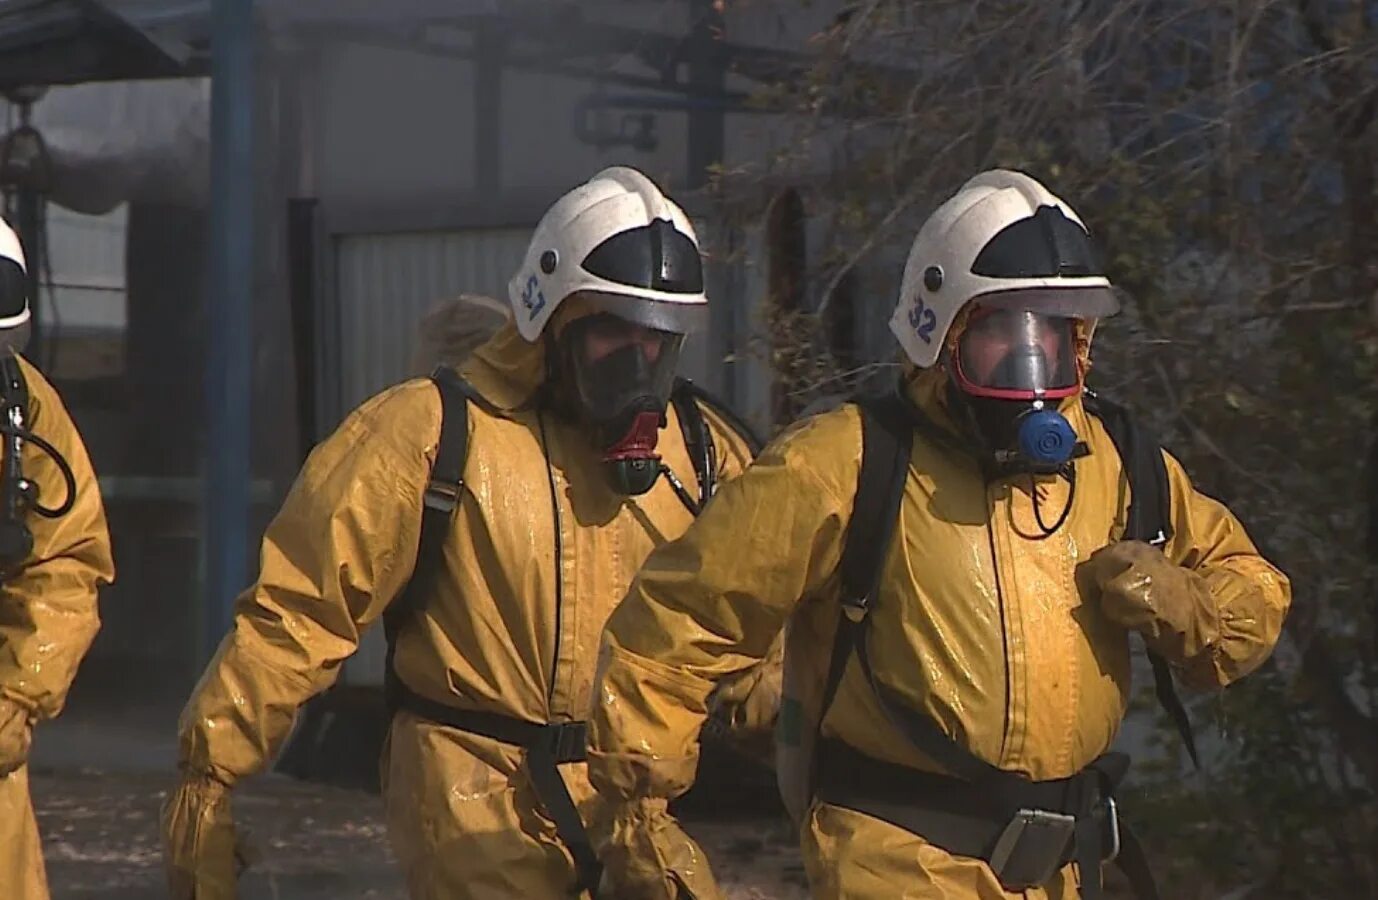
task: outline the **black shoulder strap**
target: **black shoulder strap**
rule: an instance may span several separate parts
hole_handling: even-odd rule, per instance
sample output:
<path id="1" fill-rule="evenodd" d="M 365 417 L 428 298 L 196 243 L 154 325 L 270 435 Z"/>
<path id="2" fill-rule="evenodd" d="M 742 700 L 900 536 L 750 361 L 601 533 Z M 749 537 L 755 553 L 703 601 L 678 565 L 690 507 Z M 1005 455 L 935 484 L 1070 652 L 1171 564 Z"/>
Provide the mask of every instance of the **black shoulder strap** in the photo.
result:
<path id="1" fill-rule="evenodd" d="M 703 415 L 703 408 L 707 407 L 722 419 L 747 445 L 754 458 L 761 451 L 762 443 L 752 428 L 716 397 L 687 378 L 678 378 L 673 388 L 671 398 L 683 435 L 686 448 L 695 468 L 695 474 L 700 486 L 699 505 L 701 509 L 716 491 L 717 468 L 717 450 L 712 433 Z"/>
<path id="2" fill-rule="evenodd" d="M 695 398 L 699 403 L 723 419 L 726 424 L 742 438 L 754 456 L 762 450 L 764 443 L 753 427 L 738 415 L 723 401 L 710 392 L 688 379 L 679 379 L 678 388 Z"/>
<path id="3" fill-rule="evenodd" d="M 896 393 L 876 398 L 861 398 L 855 401 L 861 415 L 862 435 L 862 458 L 857 491 L 839 566 L 842 606 L 819 714 L 820 723 L 830 707 L 856 641 L 858 626 L 863 622 L 877 591 L 885 560 L 897 523 L 912 449 L 913 427 L 907 421 L 906 401 Z"/>
<path id="4" fill-rule="evenodd" d="M 0 354 L 0 378 L 3 378 L 3 389 L 0 393 L 0 399 L 7 411 L 16 407 L 23 411 L 26 422 L 28 417 L 29 397 L 28 385 L 15 353 L 11 350 Z"/>
<path id="5" fill-rule="evenodd" d="M 1162 549 L 1173 535 L 1170 488 L 1162 448 L 1144 426 L 1124 407 L 1099 396 L 1087 396 L 1087 408 L 1100 419 L 1117 451 L 1129 485 L 1130 500 L 1123 539 L 1142 541 Z M 1170 666 L 1160 654 L 1146 650 L 1154 676 L 1156 698 L 1172 720 L 1194 765 L 1200 767 L 1190 718 L 1175 689 Z"/>
<path id="6" fill-rule="evenodd" d="M 1123 406 L 1100 396 L 1087 397 L 1086 408 L 1100 419 L 1117 451 L 1130 486 L 1130 503 L 1127 511 L 1124 539 L 1143 541 L 1162 548 L 1172 536 L 1170 493 L 1167 472 L 1160 445 L 1142 424 Z"/>
<path id="7" fill-rule="evenodd" d="M 1018 777 L 981 760 L 946 734 L 934 720 L 909 708 L 905 700 L 876 677 L 868 658 L 866 618 L 877 597 L 886 557 L 892 543 L 908 473 L 915 430 L 921 426 L 917 412 L 906 399 L 897 393 L 857 402 L 862 418 L 862 461 L 857 492 L 840 563 L 842 607 L 819 715 L 819 725 L 832 703 L 849 659 L 854 653 L 886 718 L 921 752 L 956 777 L 989 784 L 1006 783 Z"/>
<path id="8" fill-rule="evenodd" d="M 716 448 L 693 389 L 692 382 L 685 379 L 678 379 L 671 394 L 671 401 L 679 423 L 686 449 L 694 467 L 699 487 L 699 509 L 703 507 L 712 496 L 716 488 Z"/>
<path id="9" fill-rule="evenodd" d="M 393 664 L 398 632 L 407 620 L 421 610 L 434 589 L 435 581 L 441 568 L 444 547 L 453 517 L 464 489 L 463 473 L 468 453 L 468 402 L 475 392 L 452 368 L 441 366 L 432 373 L 431 380 L 439 391 L 442 410 L 441 428 L 436 457 L 424 495 L 417 557 L 411 579 L 384 613 L 384 627 L 387 644 L 385 668 L 385 691 L 390 710 L 397 707 L 397 678 Z"/>
<path id="10" fill-rule="evenodd" d="M 29 390 L 22 370 L 14 351 L 0 352 L 0 418 L 3 422 L 3 433 L 0 448 L 0 578 L 7 578 L 30 558 L 33 545 L 32 533 L 26 521 L 26 512 L 29 507 L 30 496 L 26 496 L 22 457 L 22 435 L 32 426 L 29 420 Z"/>
<path id="11" fill-rule="evenodd" d="M 858 478 L 858 488 L 840 563 L 844 603 L 865 610 L 877 591 L 884 562 L 897 522 L 912 450 L 913 426 L 908 420 L 903 399 L 896 395 L 887 395 L 858 402 L 862 425 L 862 462 Z"/>

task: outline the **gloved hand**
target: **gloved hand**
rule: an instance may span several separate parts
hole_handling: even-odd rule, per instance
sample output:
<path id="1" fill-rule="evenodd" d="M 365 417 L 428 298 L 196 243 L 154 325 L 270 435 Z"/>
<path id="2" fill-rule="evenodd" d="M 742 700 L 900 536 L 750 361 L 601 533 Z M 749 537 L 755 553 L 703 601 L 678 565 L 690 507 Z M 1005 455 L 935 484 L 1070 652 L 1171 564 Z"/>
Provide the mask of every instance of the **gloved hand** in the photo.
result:
<path id="1" fill-rule="evenodd" d="M 248 855 L 236 834 L 231 812 L 229 787 L 209 775 L 185 773 L 182 781 L 163 807 L 162 818 L 166 867 L 170 894 L 173 900 L 235 900 L 237 875 L 248 865 Z"/>
<path id="2" fill-rule="evenodd" d="M 703 851 L 683 830 L 668 812 L 666 801 L 653 799 L 631 804 L 602 806 L 595 815 L 591 829 L 604 870 L 596 900 L 720 900 L 721 895 Z"/>
<path id="3" fill-rule="evenodd" d="M 1140 541 L 1122 541 L 1098 550 L 1082 567 L 1100 593 L 1102 610 L 1111 621 L 1142 634 L 1148 647 L 1174 664 L 1183 665 L 1198 656 L 1219 640 L 1219 618 L 1216 602 L 1204 578 L 1190 570 L 1174 564 L 1157 548 Z"/>
<path id="4" fill-rule="evenodd" d="M 721 681 L 708 700 L 709 716 L 702 729 L 701 741 L 722 741 L 738 752 L 761 763 L 773 766 L 775 761 L 774 731 L 781 701 L 783 683 L 781 654 L 772 649 L 772 655 L 745 672 Z"/>
<path id="5" fill-rule="evenodd" d="M 0 778 L 4 778 L 24 765 L 27 760 L 31 744 L 32 724 L 28 710 L 14 701 L 0 697 Z"/>

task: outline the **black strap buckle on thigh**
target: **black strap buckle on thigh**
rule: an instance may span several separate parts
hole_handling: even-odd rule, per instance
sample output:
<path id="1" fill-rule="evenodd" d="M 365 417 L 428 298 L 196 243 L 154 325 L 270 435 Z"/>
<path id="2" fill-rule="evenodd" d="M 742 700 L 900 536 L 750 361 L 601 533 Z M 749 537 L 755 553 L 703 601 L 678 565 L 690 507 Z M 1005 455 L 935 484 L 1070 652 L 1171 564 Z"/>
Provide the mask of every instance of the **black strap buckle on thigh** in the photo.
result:
<path id="1" fill-rule="evenodd" d="M 587 726 L 585 722 L 537 723 L 497 714 L 457 709 L 421 696 L 398 683 L 398 698 L 400 707 L 421 718 L 507 744 L 523 747 L 526 751 L 526 768 L 537 798 L 555 824 L 556 832 L 573 857 L 578 877 L 574 893 L 586 890 L 592 895 L 596 893 L 602 874 L 602 869 L 567 785 L 558 768 L 560 764 L 585 761 L 586 757 Z"/>

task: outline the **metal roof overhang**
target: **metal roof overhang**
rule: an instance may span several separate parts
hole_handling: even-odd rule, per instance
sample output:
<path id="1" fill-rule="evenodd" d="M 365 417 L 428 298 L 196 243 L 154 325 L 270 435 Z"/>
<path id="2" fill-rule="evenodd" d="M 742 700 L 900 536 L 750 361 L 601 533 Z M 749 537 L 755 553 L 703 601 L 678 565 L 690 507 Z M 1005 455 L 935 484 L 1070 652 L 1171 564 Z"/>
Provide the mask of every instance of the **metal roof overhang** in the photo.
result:
<path id="1" fill-rule="evenodd" d="M 190 46 L 148 32 L 99 0 L 0 0 L 0 92 L 30 86 L 67 85 L 87 82 L 172 77 L 195 74 Z"/>

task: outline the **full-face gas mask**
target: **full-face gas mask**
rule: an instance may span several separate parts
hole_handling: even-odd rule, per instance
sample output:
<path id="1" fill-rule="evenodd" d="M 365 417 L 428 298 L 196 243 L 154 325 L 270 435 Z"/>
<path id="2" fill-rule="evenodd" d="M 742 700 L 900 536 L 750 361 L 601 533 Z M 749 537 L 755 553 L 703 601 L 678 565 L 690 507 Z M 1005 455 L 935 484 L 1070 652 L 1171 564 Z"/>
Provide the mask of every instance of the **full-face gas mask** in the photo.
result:
<path id="1" fill-rule="evenodd" d="M 1077 349 L 1077 319 L 1025 309 L 976 306 L 952 349 L 948 367 L 955 404 L 965 413 L 966 426 L 998 474 L 1052 474 L 1060 471 L 1079 452 L 1076 432 L 1058 409 L 1060 401 L 1080 393 L 1082 376 Z"/>
<path id="2" fill-rule="evenodd" d="M 660 457 L 655 453 L 660 431 L 666 424 L 666 414 L 684 335 L 648 327 L 606 311 L 576 318 L 555 337 L 557 400 L 567 413 L 589 427 L 614 490 L 626 495 L 640 495 L 651 489 L 660 473 Z"/>

